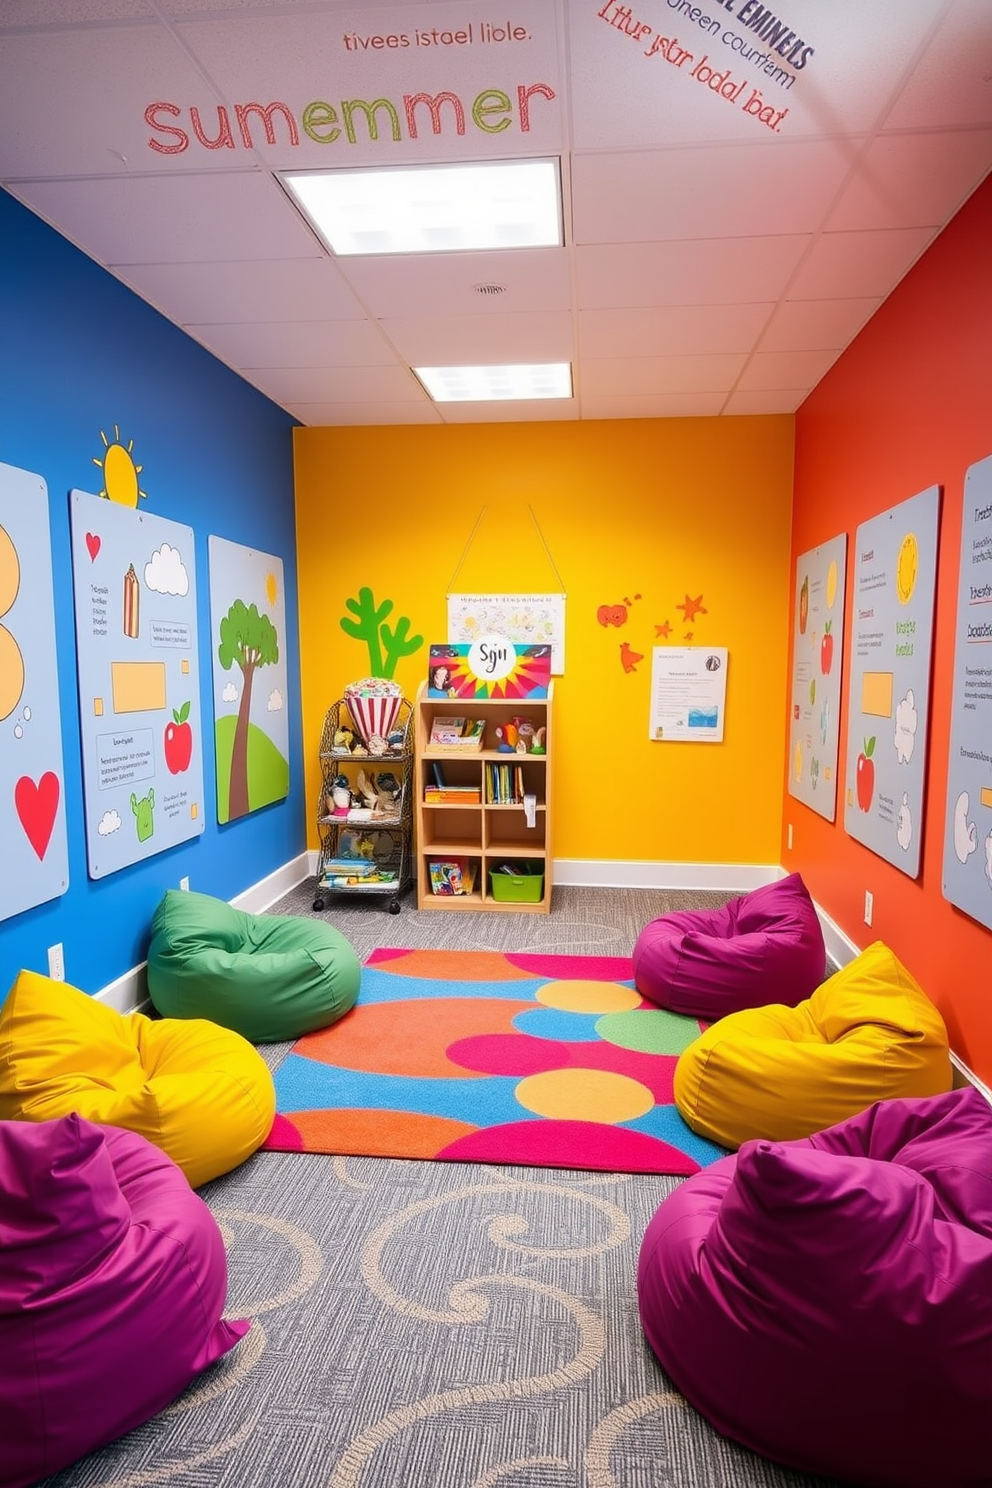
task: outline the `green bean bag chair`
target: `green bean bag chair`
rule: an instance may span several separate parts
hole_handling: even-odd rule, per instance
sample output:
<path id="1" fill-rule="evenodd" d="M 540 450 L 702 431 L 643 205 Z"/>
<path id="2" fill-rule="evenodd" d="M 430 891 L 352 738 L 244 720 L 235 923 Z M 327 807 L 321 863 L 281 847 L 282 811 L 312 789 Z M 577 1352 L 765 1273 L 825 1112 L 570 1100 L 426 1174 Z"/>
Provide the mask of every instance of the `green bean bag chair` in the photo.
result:
<path id="1" fill-rule="evenodd" d="M 354 1005 L 359 991 L 360 968 L 355 950 L 340 932 L 320 921 L 298 916 L 256 915 L 241 911 L 220 899 L 191 891 L 168 890 L 154 913 L 147 962 L 148 991 L 154 1007 L 165 1017 L 186 1019 L 205 1018 L 237 1032 L 253 1043 L 284 1041 L 332 1024 Z"/>

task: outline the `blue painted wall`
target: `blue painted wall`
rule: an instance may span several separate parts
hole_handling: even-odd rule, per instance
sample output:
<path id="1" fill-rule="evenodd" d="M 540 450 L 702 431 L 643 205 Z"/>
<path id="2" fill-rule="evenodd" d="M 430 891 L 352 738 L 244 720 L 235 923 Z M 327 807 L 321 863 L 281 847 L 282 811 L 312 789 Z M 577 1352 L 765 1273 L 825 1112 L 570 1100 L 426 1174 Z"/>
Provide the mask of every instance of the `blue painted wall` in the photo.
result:
<path id="1" fill-rule="evenodd" d="M 292 419 L 4 192 L 0 191 L 0 461 L 41 474 L 49 491 L 69 856 L 69 888 L 64 896 L 0 922 L 0 1001 L 21 967 L 47 973 L 47 947 L 63 942 L 67 980 L 92 994 L 145 959 L 150 918 L 164 891 L 188 874 L 193 888 L 228 900 L 305 849 L 292 441 Z M 104 453 L 103 432 L 113 441 L 115 425 L 141 470 L 142 508 L 188 525 L 195 533 L 201 710 L 204 723 L 205 831 L 201 836 L 99 881 L 88 879 L 84 829 L 68 493 L 73 487 L 98 494 L 103 476 L 93 461 Z M 210 533 L 280 556 L 284 564 L 291 790 L 287 799 L 219 828 L 212 741 L 211 650 L 207 540 Z"/>

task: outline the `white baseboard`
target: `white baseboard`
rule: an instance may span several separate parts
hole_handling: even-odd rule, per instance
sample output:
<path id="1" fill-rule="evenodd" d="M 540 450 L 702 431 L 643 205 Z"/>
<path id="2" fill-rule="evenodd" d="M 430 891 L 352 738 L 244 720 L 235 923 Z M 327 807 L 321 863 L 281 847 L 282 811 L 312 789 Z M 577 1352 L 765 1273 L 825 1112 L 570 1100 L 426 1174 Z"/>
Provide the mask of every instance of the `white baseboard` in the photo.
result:
<path id="1" fill-rule="evenodd" d="M 585 887 L 724 890 L 743 893 L 778 880 L 784 876 L 784 870 L 777 865 L 755 865 L 635 861 L 608 861 L 555 859 L 553 866 L 553 880 L 556 885 Z"/>
<path id="2" fill-rule="evenodd" d="M 310 867 L 308 854 L 304 852 L 236 896 L 231 902 L 234 907 L 256 914 L 264 913 L 269 907 L 303 880 L 314 870 Z M 105 1003 L 123 1014 L 143 1010 L 150 1005 L 147 990 L 147 963 L 143 961 L 94 994 L 97 1000 Z"/>

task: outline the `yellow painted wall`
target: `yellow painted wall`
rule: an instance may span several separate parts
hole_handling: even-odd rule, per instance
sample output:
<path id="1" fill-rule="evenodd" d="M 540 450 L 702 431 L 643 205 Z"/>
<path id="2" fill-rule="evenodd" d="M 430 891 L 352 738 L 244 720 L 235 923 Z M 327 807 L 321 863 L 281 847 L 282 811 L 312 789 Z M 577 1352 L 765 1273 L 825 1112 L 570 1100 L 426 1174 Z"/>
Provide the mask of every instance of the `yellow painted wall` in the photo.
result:
<path id="1" fill-rule="evenodd" d="M 303 721 L 311 847 L 317 847 L 318 749 L 324 713 L 349 681 L 370 674 L 368 647 L 341 631 L 347 600 L 365 586 L 395 605 L 387 624 L 406 616 L 425 646 L 396 665 L 395 677 L 411 699 L 427 671 L 427 644 L 446 640 L 446 595 L 473 528 L 484 513 L 453 587 L 459 592 L 549 592 L 560 587 L 544 546 L 549 550 L 567 594 L 566 670 L 555 687 L 553 852 L 556 858 L 771 864 L 779 862 L 789 619 L 793 418 L 775 416 L 743 418 L 296 429 L 295 442 Z M 648 736 L 652 649 L 667 622 L 675 645 L 692 629 L 694 644 L 729 646 L 727 721 L 723 745 L 652 742 Z M 600 623 L 600 607 L 626 606 L 628 619 L 621 627 Z M 701 596 L 705 610 L 687 627 L 678 605 Z M 622 643 L 644 658 L 627 672 L 621 662 Z"/>

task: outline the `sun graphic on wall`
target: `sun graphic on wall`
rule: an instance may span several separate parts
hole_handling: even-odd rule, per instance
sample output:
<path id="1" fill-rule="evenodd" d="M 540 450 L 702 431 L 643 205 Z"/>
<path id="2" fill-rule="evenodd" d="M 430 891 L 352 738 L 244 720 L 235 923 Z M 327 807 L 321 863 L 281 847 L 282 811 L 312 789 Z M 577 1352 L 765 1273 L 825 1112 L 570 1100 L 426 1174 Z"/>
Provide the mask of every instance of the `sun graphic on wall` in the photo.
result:
<path id="1" fill-rule="evenodd" d="M 124 445 L 117 425 L 115 425 L 112 442 L 102 430 L 100 435 L 106 450 L 102 457 L 93 457 L 93 463 L 102 471 L 103 483 L 99 496 L 120 505 L 137 508 L 139 498 L 146 498 L 147 493 L 140 489 L 138 477 L 144 467 L 135 463 L 132 457 L 133 440 Z"/>
<path id="2" fill-rule="evenodd" d="M 278 596 L 278 582 L 275 574 L 270 569 L 265 576 L 265 591 L 268 604 L 271 609 L 275 606 Z"/>

